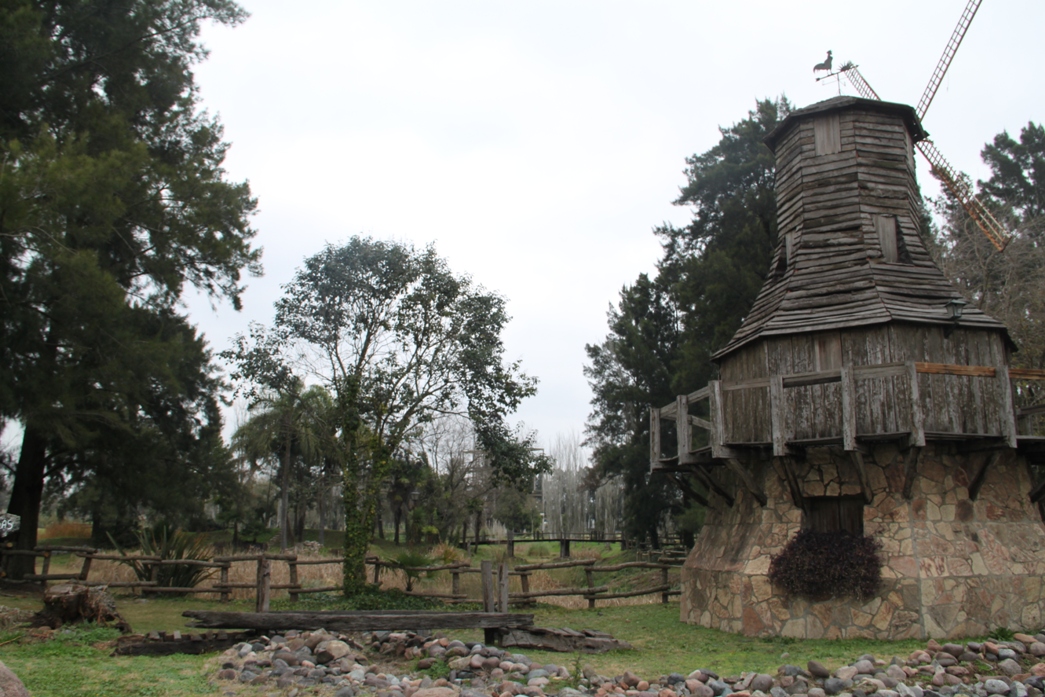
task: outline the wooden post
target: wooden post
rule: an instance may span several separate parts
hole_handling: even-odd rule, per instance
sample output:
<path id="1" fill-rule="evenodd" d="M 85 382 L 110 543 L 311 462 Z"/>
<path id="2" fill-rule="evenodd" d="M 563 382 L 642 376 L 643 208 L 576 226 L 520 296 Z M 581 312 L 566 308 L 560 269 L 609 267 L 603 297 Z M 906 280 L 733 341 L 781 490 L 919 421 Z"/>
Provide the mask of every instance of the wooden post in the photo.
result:
<path id="1" fill-rule="evenodd" d="M 373 581 L 374 585 L 379 586 L 380 584 L 380 575 L 381 563 L 379 559 L 375 559 L 373 563 L 374 563 L 374 568 Z"/>
<path id="2" fill-rule="evenodd" d="M 506 556 L 509 558 L 514 558 L 514 551 L 515 547 L 514 532 L 511 528 L 507 532 Z"/>
<path id="3" fill-rule="evenodd" d="M 481 563 L 481 576 L 482 584 L 483 604 L 485 612 L 494 612 L 494 598 L 493 563 L 489 560 L 483 560 Z"/>
<path id="4" fill-rule="evenodd" d="M 665 567 L 661 569 L 661 576 L 662 586 L 669 586 L 669 569 Z M 668 604 L 669 598 L 668 589 L 666 588 L 662 593 L 662 604 Z"/>
<path id="5" fill-rule="evenodd" d="M 650 410 L 650 462 L 651 470 L 659 465 L 661 454 L 660 410 L 660 409 L 653 406 Z"/>
<path id="6" fill-rule="evenodd" d="M 256 612 L 268 612 L 270 606 L 271 584 L 271 560 L 263 555 L 258 558 L 257 567 L 256 600 Z"/>
<path id="7" fill-rule="evenodd" d="M 291 559 L 288 560 L 289 574 L 289 584 L 293 587 L 289 588 L 290 602 L 298 602 L 299 598 L 299 595 L 297 591 L 300 587 L 298 577 L 297 557 L 294 554 Z"/>
<path id="8" fill-rule="evenodd" d="M 87 583 L 89 572 L 92 564 L 94 551 L 92 551 L 85 554 L 83 563 L 81 568 L 79 581 Z"/>
<path id="9" fill-rule="evenodd" d="M 588 588 L 588 609 L 595 609 L 594 580 L 594 571 L 590 565 L 585 568 L 586 581 Z"/>
<path id="10" fill-rule="evenodd" d="M 452 587 L 451 591 L 452 595 L 456 596 L 460 595 L 460 573 L 456 568 L 451 571 L 452 581 Z M 457 602 L 456 597 L 453 602 Z"/>
<path id="11" fill-rule="evenodd" d="M 221 602 L 230 602 L 230 590 L 228 587 L 230 566 L 231 568 L 231 562 L 225 562 L 220 569 L 220 583 L 222 587 L 220 598 Z"/>
<path id="12" fill-rule="evenodd" d="M 530 587 L 529 580 L 530 574 L 527 572 L 523 572 L 520 577 L 521 587 L 521 591 L 524 595 L 530 593 Z M 523 605 L 530 608 L 534 603 L 533 599 L 527 598 L 524 601 Z"/>
<path id="13" fill-rule="evenodd" d="M 509 612 L 509 583 L 510 579 L 508 565 L 502 562 L 499 566 L 498 571 L 498 586 L 497 611 L 504 613 Z"/>
<path id="14" fill-rule="evenodd" d="M 1001 433 L 1008 447 L 1015 449 L 1018 445 L 1018 440 L 1012 396 L 1012 387 L 1010 379 L 1008 365 L 997 366 L 996 373 L 1000 394 L 999 411 L 1001 422 Z"/>
<path id="15" fill-rule="evenodd" d="M 920 396 L 917 368 L 914 361 L 906 361 L 906 368 L 910 385 L 911 411 L 911 424 L 910 445 L 917 448 L 921 448 L 925 446 L 924 416 Z"/>
<path id="16" fill-rule="evenodd" d="M 856 389 L 852 366 L 842 366 L 841 371 L 841 395 L 843 446 L 844 450 L 852 452 L 856 450 L 856 431 L 857 427 L 856 410 Z"/>
<path id="17" fill-rule="evenodd" d="M 51 552 L 47 550 L 40 553 L 43 559 L 41 570 L 41 575 L 46 576 L 49 572 L 51 557 Z M 42 581 L 43 588 L 47 588 L 47 580 L 45 577 Z"/>
<path id="18" fill-rule="evenodd" d="M 566 559 L 570 558 L 570 539 L 565 537 L 560 538 L 560 558 Z"/>
<path id="19" fill-rule="evenodd" d="M 689 462 L 689 455 L 692 448 L 692 441 L 691 426 L 689 418 L 689 403 L 687 395 L 677 395 L 676 400 L 676 420 L 677 450 L 678 464 L 682 465 Z"/>
<path id="20" fill-rule="evenodd" d="M 153 563 L 150 568 L 150 580 L 154 586 L 158 585 L 158 577 L 160 569 L 160 565 L 157 563 Z M 142 594 L 144 595 L 147 589 L 143 587 L 142 590 Z"/>
<path id="21" fill-rule="evenodd" d="M 785 403 L 782 375 L 773 375 L 770 379 L 770 407 L 773 449 L 773 456 L 784 457 L 787 453 L 785 426 L 785 417 L 784 413 Z"/>

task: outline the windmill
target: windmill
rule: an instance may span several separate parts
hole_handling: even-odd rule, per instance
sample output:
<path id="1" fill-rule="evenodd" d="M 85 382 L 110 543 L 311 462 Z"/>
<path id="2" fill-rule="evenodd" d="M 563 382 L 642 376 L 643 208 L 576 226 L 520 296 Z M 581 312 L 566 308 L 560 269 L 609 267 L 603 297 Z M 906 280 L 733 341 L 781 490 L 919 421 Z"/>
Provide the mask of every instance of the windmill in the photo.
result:
<path id="1" fill-rule="evenodd" d="M 930 139 L 924 139 L 916 143 L 917 148 L 930 164 L 932 174 L 946 186 L 999 252 L 1004 250 L 1011 239 L 1011 235 L 976 196 L 971 186 L 963 175 L 948 162 Z M 969 0 L 917 105 L 916 112 L 919 119 L 923 119 L 955 55 L 958 48 L 980 5 L 983 0 Z M 853 63 L 849 62 L 839 68 L 838 74 L 845 76 L 862 97 L 881 101 L 881 97 L 874 90 Z"/>

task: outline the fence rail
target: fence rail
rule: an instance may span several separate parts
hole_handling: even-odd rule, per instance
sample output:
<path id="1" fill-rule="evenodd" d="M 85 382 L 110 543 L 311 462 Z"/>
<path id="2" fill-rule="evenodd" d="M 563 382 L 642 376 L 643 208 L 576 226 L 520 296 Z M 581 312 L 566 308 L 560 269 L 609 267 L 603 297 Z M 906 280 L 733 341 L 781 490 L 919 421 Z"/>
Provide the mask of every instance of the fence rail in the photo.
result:
<path id="1" fill-rule="evenodd" d="M 33 556 L 43 559 L 41 573 L 26 576 L 24 580 L 44 583 L 75 580 L 86 585 L 134 589 L 148 593 L 217 594 L 224 603 L 230 600 L 232 591 L 238 589 L 254 589 L 258 611 L 267 611 L 273 590 L 286 590 L 292 602 L 298 601 L 301 594 L 339 591 L 341 586 L 306 587 L 299 582 L 298 567 L 306 565 L 343 564 L 342 558 L 299 559 L 296 554 L 263 554 L 216 556 L 209 560 L 185 559 L 165 559 L 152 555 L 131 555 L 107 554 L 90 547 L 40 546 L 33 550 L 0 549 L 0 578 L 5 577 L 6 561 L 11 556 Z M 669 580 L 669 571 L 681 565 L 682 559 L 676 556 L 663 556 L 657 562 L 639 561 L 597 566 L 595 560 L 569 560 L 520 565 L 513 568 L 501 563 L 494 574 L 492 562 L 483 560 L 478 568 L 465 562 L 419 567 L 408 567 L 372 556 L 365 559 L 366 565 L 373 567 L 372 576 L 374 584 L 380 584 L 383 569 L 404 572 L 408 581 L 406 593 L 412 596 L 445 600 L 452 604 L 481 603 L 489 611 L 507 612 L 509 605 L 532 606 L 535 599 L 545 597 L 579 596 L 587 600 L 589 608 L 595 608 L 597 600 L 603 600 L 660 594 L 663 604 L 679 592 Z M 660 583 L 654 587 L 611 593 L 608 585 L 595 585 L 595 574 L 616 572 L 630 568 L 660 569 Z M 186 566 L 218 569 L 218 582 L 206 586 L 176 587 L 158 585 L 161 567 Z M 93 560 L 142 563 L 151 578 L 115 582 L 91 581 L 89 576 Z M 586 579 L 585 587 L 531 590 L 531 575 L 538 571 L 583 567 Z M 434 573 L 447 570 L 451 575 L 451 593 L 416 591 L 412 589 L 411 575 Z M 79 573 L 50 574 L 51 559 L 55 553 L 69 553 L 83 559 Z M 229 575 L 233 563 L 256 563 L 255 582 L 231 582 Z M 482 574 L 482 597 L 472 598 L 461 591 L 461 575 Z M 287 563 L 289 583 L 271 583 L 272 562 Z M 520 579 L 520 592 L 509 592 L 509 580 L 513 575 Z"/>

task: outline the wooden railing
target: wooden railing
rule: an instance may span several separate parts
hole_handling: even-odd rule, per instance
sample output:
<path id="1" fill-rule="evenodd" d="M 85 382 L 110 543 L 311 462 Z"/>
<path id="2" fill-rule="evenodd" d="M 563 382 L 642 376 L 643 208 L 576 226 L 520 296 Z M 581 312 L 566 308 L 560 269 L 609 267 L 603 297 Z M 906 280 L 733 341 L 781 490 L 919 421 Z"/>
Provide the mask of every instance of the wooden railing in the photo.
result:
<path id="1" fill-rule="evenodd" d="M 699 462 L 699 453 L 728 463 L 738 455 L 736 448 L 748 445 L 771 447 L 774 456 L 785 455 L 793 439 L 786 426 L 786 389 L 840 383 L 840 428 L 831 437 L 842 444 L 845 450 L 857 451 L 857 437 L 883 434 L 857 433 L 857 381 L 905 377 L 908 388 L 907 395 L 893 395 L 904 400 L 903 411 L 909 414 L 905 429 L 889 435 L 906 438 L 911 446 L 922 447 L 926 442 L 926 416 L 923 410 L 923 397 L 919 392 L 919 375 L 952 376 L 959 378 L 986 378 L 997 380 L 999 400 L 998 408 L 999 432 L 995 434 L 932 433 L 936 438 L 951 435 L 985 436 L 1001 438 L 1009 447 L 1018 447 L 1017 439 L 1031 417 L 1045 413 L 1045 404 L 1014 409 L 1012 381 L 1045 381 L 1045 370 L 1012 368 L 1004 366 L 976 366 L 909 361 L 902 363 L 846 366 L 839 369 L 767 377 L 735 382 L 712 381 L 705 387 L 686 395 L 679 395 L 675 402 L 650 411 L 650 443 L 651 469 L 658 469 L 667 464 L 687 465 Z M 733 392 L 752 389 L 768 390 L 769 438 L 767 442 L 738 442 L 729 438 L 723 395 Z M 663 420 L 676 422 L 676 457 L 663 457 L 661 425 Z M 694 427 L 706 432 L 707 445 L 693 449 Z M 690 414 L 690 408 L 707 401 L 707 417 Z"/>
<path id="2" fill-rule="evenodd" d="M 258 611 L 267 611 L 272 591 L 286 590 L 292 603 L 297 602 L 301 594 L 341 591 L 341 585 L 306 587 L 299 582 L 298 568 L 305 565 L 342 564 L 342 558 L 300 558 L 294 554 L 268 554 L 217 556 L 209 560 L 192 559 L 166 560 L 156 556 L 107 554 L 90 547 L 43 546 L 31 551 L 0 548 L 0 568 L 6 568 L 6 558 L 16 556 L 32 556 L 43 559 L 41 573 L 28 576 L 24 580 L 37 582 L 74 581 L 87 585 L 134 589 L 147 593 L 216 594 L 226 603 L 235 589 L 253 590 Z M 380 585 L 383 569 L 418 575 L 445 571 L 451 574 L 451 593 L 408 590 L 407 595 L 443 600 L 452 604 L 481 603 L 491 611 L 513 605 L 532 605 L 536 598 L 559 596 L 579 596 L 588 600 L 589 607 L 595 607 L 595 601 L 660 594 L 663 602 L 680 593 L 669 580 L 669 569 L 680 567 L 683 558 L 663 557 L 657 562 L 642 561 L 596 566 L 594 560 L 570 560 L 523 565 L 512 568 L 502 562 L 494 575 L 492 562 L 484 561 L 477 568 L 465 562 L 419 567 L 408 567 L 371 556 L 364 561 L 372 567 L 372 583 Z M 619 571 L 628 568 L 661 569 L 660 584 L 649 588 L 612 593 L 607 585 L 595 586 L 594 574 Z M 219 569 L 219 580 L 215 583 L 190 587 L 161 587 L 157 581 L 160 567 L 179 565 Z M 150 569 L 151 579 L 118 582 L 90 580 L 89 575 L 94 560 L 141 563 Z M 584 567 L 587 582 L 585 587 L 531 590 L 531 576 L 535 571 Z M 69 553 L 84 559 L 80 571 L 74 574 L 50 574 L 51 561 L 55 553 Z M 230 582 L 229 575 L 233 563 L 256 563 L 255 579 L 251 582 Z M 481 597 L 470 597 L 461 591 L 461 577 L 467 574 L 481 574 Z M 272 562 L 287 563 L 289 583 L 272 584 Z M 509 579 L 513 576 L 520 578 L 520 592 L 508 592 Z"/>

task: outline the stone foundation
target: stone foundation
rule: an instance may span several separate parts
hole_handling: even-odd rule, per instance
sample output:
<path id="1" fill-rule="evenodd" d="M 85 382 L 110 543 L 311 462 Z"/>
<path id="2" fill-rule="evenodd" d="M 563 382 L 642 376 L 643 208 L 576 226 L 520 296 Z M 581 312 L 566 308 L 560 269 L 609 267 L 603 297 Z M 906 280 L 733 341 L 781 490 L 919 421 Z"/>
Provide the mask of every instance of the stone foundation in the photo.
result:
<path id="1" fill-rule="evenodd" d="M 802 638 L 946 638 L 982 635 L 997 627 L 1039 629 L 1045 616 L 1045 526 L 1035 506 L 1028 501 L 1031 482 L 1026 462 L 1010 449 L 988 470 L 976 501 L 969 500 L 969 483 L 991 452 L 965 454 L 955 447 L 931 444 L 923 450 L 909 500 L 904 497 L 904 453 L 892 445 L 880 445 L 864 458 L 873 501 L 863 509 L 864 532 L 882 541 L 882 584 L 879 594 L 871 600 L 834 599 L 818 603 L 787 596 L 767 580 L 770 561 L 802 526 L 802 512 L 792 501 L 780 463 L 760 462 L 751 469 L 756 481 L 761 482 L 769 502 L 764 508 L 735 481 L 726 487 L 737 492 L 734 506 L 713 495 L 706 521 L 682 571 L 681 619 L 685 622 L 753 636 L 781 635 Z M 806 460 L 796 459 L 792 465 L 804 497 L 860 495 L 862 491 L 855 466 L 842 450 L 825 448 L 808 450 Z"/>

